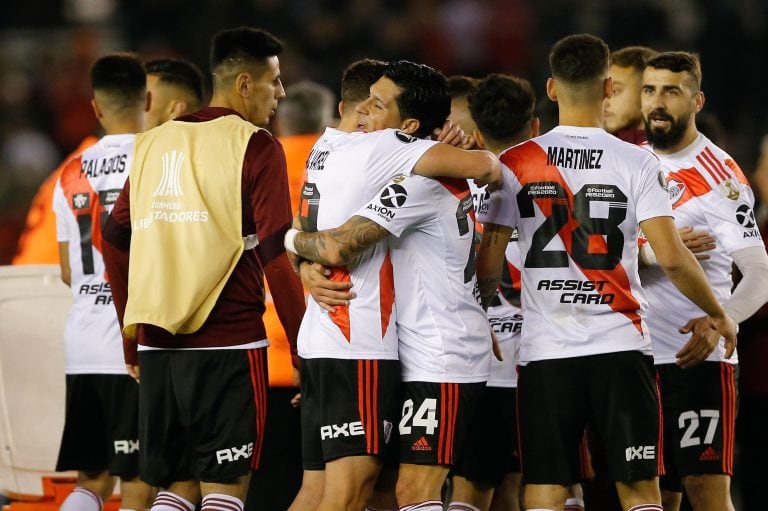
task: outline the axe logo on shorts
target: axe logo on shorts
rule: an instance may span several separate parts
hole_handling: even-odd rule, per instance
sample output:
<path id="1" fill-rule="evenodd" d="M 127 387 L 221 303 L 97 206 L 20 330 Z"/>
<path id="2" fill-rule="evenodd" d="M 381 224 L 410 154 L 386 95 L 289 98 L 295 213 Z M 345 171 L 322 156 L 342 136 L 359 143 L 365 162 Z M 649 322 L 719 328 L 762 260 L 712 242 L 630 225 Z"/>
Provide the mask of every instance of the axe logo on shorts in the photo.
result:
<path id="1" fill-rule="evenodd" d="M 648 445 L 646 446 L 630 446 L 625 449 L 625 456 L 627 463 L 635 460 L 651 460 L 656 458 L 656 446 L 652 445 Z"/>
<path id="2" fill-rule="evenodd" d="M 335 438 L 344 437 L 363 435 L 365 434 L 361 421 L 356 421 L 347 423 L 327 425 L 321 426 L 320 431 L 321 440 L 331 439 Z"/>
<path id="3" fill-rule="evenodd" d="M 225 462 L 231 462 L 243 459 L 250 459 L 253 452 L 253 442 L 237 447 L 232 447 L 223 449 L 216 451 L 217 464 L 221 464 Z"/>
<path id="4" fill-rule="evenodd" d="M 115 454 L 123 453 L 124 454 L 131 454 L 139 451 L 139 443 L 138 439 L 134 440 L 114 440 L 114 450 Z"/>

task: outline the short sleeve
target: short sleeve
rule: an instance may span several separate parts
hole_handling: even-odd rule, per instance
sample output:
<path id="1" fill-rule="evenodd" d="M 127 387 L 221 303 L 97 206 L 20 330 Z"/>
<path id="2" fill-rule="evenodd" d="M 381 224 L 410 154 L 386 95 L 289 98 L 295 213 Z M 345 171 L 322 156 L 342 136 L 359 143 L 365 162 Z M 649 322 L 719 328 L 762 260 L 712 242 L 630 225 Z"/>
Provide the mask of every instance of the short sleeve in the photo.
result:
<path id="1" fill-rule="evenodd" d="M 660 166 L 660 162 L 653 156 L 649 154 L 639 173 L 639 178 L 636 197 L 636 218 L 639 223 L 651 218 L 666 216 L 673 217 L 672 207 L 670 201 L 668 192 L 666 188 L 666 180 Z"/>
<path id="2" fill-rule="evenodd" d="M 439 142 L 417 138 L 398 130 L 388 129 L 376 134 L 379 137 L 369 159 L 366 170 L 367 174 L 368 197 L 385 185 L 390 180 L 399 175 L 410 176 L 419 159 L 432 147 Z"/>
<path id="3" fill-rule="evenodd" d="M 728 254 L 744 248 L 765 246 L 758 228 L 753 209 L 754 201 L 752 191 L 748 186 L 743 185 L 736 199 L 730 199 L 715 190 L 707 196 L 706 208 L 702 208 L 708 225 L 712 232 Z"/>
<path id="4" fill-rule="evenodd" d="M 54 190 L 52 201 L 52 208 L 56 217 L 56 231 L 57 241 L 62 242 L 67 242 L 71 240 L 71 234 L 70 223 L 66 221 L 72 214 L 67 202 L 59 179 L 56 183 Z"/>
<path id="5" fill-rule="evenodd" d="M 431 179 L 418 176 L 398 176 L 381 189 L 373 199 L 359 209 L 355 214 L 372 220 L 396 237 L 400 237 L 404 231 L 410 227 L 415 227 L 435 216 L 435 208 L 433 202 L 433 195 L 430 191 Z"/>
<path id="6" fill-rule="evenodd" d="M 492 192 L 487 201 L 487 206 L 480 209 L 477 213 L 477 220 L 482 223 L 491 223 L 513 228 L 517 226 L 518 220 L 518 213 L 516 201 L 516 194 L 520 187 L 517 179 L 514 174 L 506 165 L 502 163 L 503 182 L 502 187 Z"/>

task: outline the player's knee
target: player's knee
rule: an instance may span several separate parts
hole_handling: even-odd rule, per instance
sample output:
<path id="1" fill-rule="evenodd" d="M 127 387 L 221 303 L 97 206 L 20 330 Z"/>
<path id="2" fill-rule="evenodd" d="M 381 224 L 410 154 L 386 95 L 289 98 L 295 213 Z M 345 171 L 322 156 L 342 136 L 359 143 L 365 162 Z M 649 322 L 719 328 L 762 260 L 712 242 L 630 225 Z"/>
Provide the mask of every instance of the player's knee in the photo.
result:
<path id="1" fill-rule="evenodd" d="M 696 509 L 729 509 L 730 504 L 729 487 L 729 476 L 725 475 L 689 475 L 684 478 L 684 484 L 686 492 Z"/>

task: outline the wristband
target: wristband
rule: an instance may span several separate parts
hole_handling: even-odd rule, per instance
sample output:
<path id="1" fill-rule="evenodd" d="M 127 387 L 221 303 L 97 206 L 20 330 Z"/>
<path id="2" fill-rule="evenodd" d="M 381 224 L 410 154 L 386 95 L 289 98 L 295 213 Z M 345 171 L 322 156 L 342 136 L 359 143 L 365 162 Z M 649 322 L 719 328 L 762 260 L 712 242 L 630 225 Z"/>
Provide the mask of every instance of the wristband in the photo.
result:
<path id="1" fill-rule="evenodd" d="M 298 255 L 295 246 L 295 239 L 299 232 L 302 232 L 297 229 L 291 227 L 286 233 L 284 239 L 284 246 L 286 250 L 294 254 Z"/>

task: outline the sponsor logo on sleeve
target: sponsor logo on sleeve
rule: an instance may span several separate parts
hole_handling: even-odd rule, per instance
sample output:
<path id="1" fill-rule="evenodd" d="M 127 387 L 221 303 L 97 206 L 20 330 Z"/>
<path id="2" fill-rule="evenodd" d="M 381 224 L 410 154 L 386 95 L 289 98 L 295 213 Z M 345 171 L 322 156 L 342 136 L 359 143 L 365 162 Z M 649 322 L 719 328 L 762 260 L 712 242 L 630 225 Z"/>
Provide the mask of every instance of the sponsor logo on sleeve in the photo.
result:
<path id="1" fill-rule="evenodd" d="M 387 187 L 380 193 L 380 201 L 385 207 L 396 208 L 402 207 L 405 203 L 407 198 L 407 192 L 405 188 L 398 184 L 393 184 Z"/>
<path id="2" fill-rule="evenodd" d="M 397 139 L 404 143 L 410 143 L 414 142 L 418 139 L 417 138 L 402 131 L 396 129 L 395 134 L 395 135 Z"/>
<path id="3" fill-rule="evenodd" d="M 90 207 L 90 193 L 77 193 L 73 195 L 73 209 L 86 209 Z"/>

